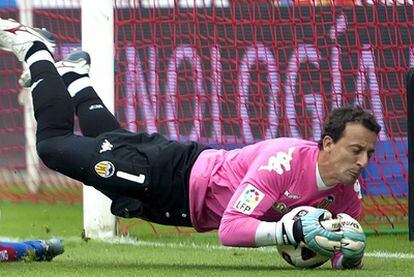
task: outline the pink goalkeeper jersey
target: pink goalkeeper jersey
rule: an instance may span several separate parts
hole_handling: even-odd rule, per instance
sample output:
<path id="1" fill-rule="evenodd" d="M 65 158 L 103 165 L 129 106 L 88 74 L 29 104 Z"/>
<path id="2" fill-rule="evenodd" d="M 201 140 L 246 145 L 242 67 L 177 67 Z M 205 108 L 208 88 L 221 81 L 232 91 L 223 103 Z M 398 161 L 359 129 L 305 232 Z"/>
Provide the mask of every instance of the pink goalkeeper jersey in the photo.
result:
<path id="1" fill-rule="evenodd" d="M 318 186 L 317 159 L 319 150 L 316 143 L 287 137 L 264 141 L 239 149 L 229 151 L 212 149 L 203 151 L 197 159 L 191 171 L 189 187 L 191 220 L 193 225 L 197 231 L 206 231 L 219 228 L 219 238 L 224 245 L 245 246 L 256 246 L 255 239 L 256 230 L 261 221 L 274 222 L 280 220 L 283 215 L 295 207 L 306 205 L 328 209 L 334 215 L 342 212 L 358 219 L 361 213 L 360 190 L 358 181 L 355 185 L 337 185 L 331 188 Z"/>

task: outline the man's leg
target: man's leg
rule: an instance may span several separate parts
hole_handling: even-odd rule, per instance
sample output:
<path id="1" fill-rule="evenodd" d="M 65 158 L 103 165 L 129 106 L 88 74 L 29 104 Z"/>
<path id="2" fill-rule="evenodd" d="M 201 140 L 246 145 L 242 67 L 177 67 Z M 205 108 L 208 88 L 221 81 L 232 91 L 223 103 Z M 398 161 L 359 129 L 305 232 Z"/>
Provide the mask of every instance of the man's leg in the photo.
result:
<path id="1" fill-rule="evenodd" d="M 72 134 L 62 137 L 53 138 L 49 139 L 47 143 L 38 144 L 38 152 L 43 154 L 43 159 L 48 161 L 56 161 L 52 163 L 49 162 L 48 166 L 66 175 L 83 182 L 86 178 L 85 171 L 88 167 L 91 155 L 89 150 L 73 155 L 71 150 L 86 144 L 85 136 L 86 137 L 94 138 L 103 133 L 115 130 L 120 128 L 119 123 L 113 115 L 105 106 L 91 85 L 91 81 L 89 77 L 89 72 L 90 58 L 88 52 L 80 51 L 71 54 L 62 61 L 55 63 L 56 68 L 59 74 L 62 78 L 71 96 L 74 108 L 79 120 L 80 127 L 84 137 L 74 136 Z M 94 186 L 112 200 L 122 197 L 110 190 L 105 190 L 100 186 Z M 96 141 L 90 139 L 88 144 L 90 149 L 94 149 L 93 143 Z M 37 81 L 34 77 L 32 83 Z M 54 159 L 48 158 L 50 155 Z M 80 168 L 83 172 L 78 172 Z"/>
<path id="2" fill-rule="evenodd" d="M 119 123 L 109 110 L 105 106 L 102 101 L 93 88 L 89 76 L 90 65 L 91 61 L 88 53 L 84 51 L 75 51 L 57 63 L 55 65 L 59 73 L 62 77 L 67 88 L 72 98 L 75 112 L 78 117 L 81 130 L 84 136 L 95 137 L 103 133 L 121 128 L 120 127 Z M 21 76 L 19 82 L 22 87 L 29 87 L 32 83 L 30 70 L 25 70 Z"/>
<path id="3" fill-rule="evenodd" d="M 84 51 L 77 51 L 72 53 L 59 62 L 55 63 L 55 65 L 64 82 L 67 87 L 72 99 L 76 115 L 78 116 L 80 128 L 83 135 L 89 137 L 96 137 L 102 133 L 114 130 L 119 129 L 120 125 L 114 116 L 106 107 L 92 86 L 89 76 L 90 63 L 91 63 L 89 54 Z M 100 188 L 99 190 L 109 198 L 112 200 L 123 198 L 115 193 Z"/>
<path id="4" fill-rule="evenodd" d="M 52 260 L 56 256 L 61 254 L 64 252 L 63 241 L 58 239 L 49 239 L 51 240 L 41 241 L 42 240 L 19 242 L 8 242 L 0 241 L 0 262 L 17 261 L 25 260 L 28 261 L 48 261 Z"/>
<path id="5" fill-rule="evenodd" d="M 123 170 L 131 174 L 135 173 L 135 163 L 124 162 L 121 158 L 113 157 L 112 153 L 103 152 L 101 157 L 97 158 L 98 144 L 102 142 L 94 137 L 101 133 L 119 128 L 119 124 L 104 106 L 102 102 L 91 87 L 89 77 L 69 71 L 61 77 L 56 68 L 46 40 L 41 37 L 40 31 L 9 20 L 0 20 L 0 48 L 13 51 L 18 58 L 27 62 L 30 70 L 32 94 L 35 116 L 38 124 L 37 131 L 37 152 L 46 166 L 65 175 L 101 190 L 106 194 L 121 194 L 128 197 L 135 195 L 139 196 L 146 195 L 146 190 L 149 180 L 145 178 L 145 184 L 127 178 L 121 178 L 114 174 L 115 167 L 118 171 Z M 69 90 L 75 98 L 75 103 L 79 116 L 85 119 L 83 124 L 87 135 L 92 137 L 81 137 L 73 134 L 74 115 L 72 99 Z M 63 80 L 64 77 L 68 83 L 68 90 Z M 85 118 L 89 116 L 93 119 Z"/>
<path id="6" fill-rule="evenodd" d="M 0 19 L 0 49 L 12 51 L 20 61 L 26 61 L 30 68 L 32 81 L 32 95 L 35 117 L 37 121 L 37 130 L 36 134 L 37 142 L 37 151 L 43 162 L 50 168 L 82 182 L 86 180 L 87 171 L 96 143 L 95 139 L 85 137 L 81 137 L 73 135 L 74 116 L 72 100 L 62 79 L 55 67 L 53 58 L 51 54 L 53 46 L 40 30 L 24 26 L 17 22 L 10 20 L 6 20 Z"/>
<path id="7" fill-rule="evenodd" d="M 78 117 L 81 130 L 84 136 L 95 137 L 105 132 L 112 131 L 120 128 L 120 125 L 114 116 L 106 107 L 92 86 L 89 76 L 90 61 L 90 57 L 88 53 L 84 51 L 78 51 L 72 53 L 62 61 L 55 64 L 64 81 L 73 100 L 75 112 Z"/>

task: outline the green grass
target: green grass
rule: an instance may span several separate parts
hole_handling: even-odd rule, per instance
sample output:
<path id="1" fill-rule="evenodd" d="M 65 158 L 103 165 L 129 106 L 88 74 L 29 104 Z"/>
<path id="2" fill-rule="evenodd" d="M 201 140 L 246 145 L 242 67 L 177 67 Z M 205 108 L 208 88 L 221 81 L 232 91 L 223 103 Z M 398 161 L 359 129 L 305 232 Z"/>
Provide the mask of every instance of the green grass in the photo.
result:
<path id="1" fill-rule="evenodd" d="M 81 239 L 82 227 L 82 207 L 78 205 L 16 204 L 8 202 L 0 202 L 2 217 L 0 224 L 0 237 L 7 237 L 23 239 L 38 238 L 48 238 L 56 236 L 65 238 L 65 253 L 49 263 L 24 262 L 0 264 L 0 273 L 5 276 L 167 276 L 268 276 L 272 275 L 285 276 L 411 276 L 414 266 L 414 245 L 408 241 L 408 234 L 368 236 L 367 254 L 372 255 L 365 258 L 365 269 L 356 271 L 333 271 L 328 263 L 319 269 L 311 270 L 298 270 L 291 267 L 282 260 L 271 246 L 262 250 L 226 248 L 220 247 L 216 235 L 211 233 L 207 234 L 187 235 L 174 232 L 167 234 L 166 230 L 173 229 L 156 226 L 161 235 L 154 235 L 150 226 L 144 223 L 132 228 L 130 234 L 139 239 L 138 244 L 113 244 L 89 240 L 88 242 Z M 411 254 L 411 259 L 381 258 L 371 257 L 377 251 Z"/>

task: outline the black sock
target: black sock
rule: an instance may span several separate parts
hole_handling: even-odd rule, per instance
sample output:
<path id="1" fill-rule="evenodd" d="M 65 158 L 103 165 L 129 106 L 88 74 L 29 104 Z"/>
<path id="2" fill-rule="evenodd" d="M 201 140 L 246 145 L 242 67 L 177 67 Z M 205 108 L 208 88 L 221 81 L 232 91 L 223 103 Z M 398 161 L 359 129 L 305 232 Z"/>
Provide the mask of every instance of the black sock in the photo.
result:
<path id="1" fill-rule="evenodd" d="M 86 87 L 80 91 L 72 98 L 73 104 L 75 108 L 75 112 L 79 119 L 79 124 L 82 132 L 84 136 L 95 137 L 102 133 L 114 130 L 120 128 L 120 124 L 112 114 L 105 106 L 100 98 L 92 87 Z"/>
<path id="2" fill-rule="evenodd" d="M 89 77 L 89 75 L 87 74 L 78 74 L 74 72 L 69 72 L 65 74 L 62 77 L 66 86 L 68 87 L 72 82 L 83 77 Z"/>

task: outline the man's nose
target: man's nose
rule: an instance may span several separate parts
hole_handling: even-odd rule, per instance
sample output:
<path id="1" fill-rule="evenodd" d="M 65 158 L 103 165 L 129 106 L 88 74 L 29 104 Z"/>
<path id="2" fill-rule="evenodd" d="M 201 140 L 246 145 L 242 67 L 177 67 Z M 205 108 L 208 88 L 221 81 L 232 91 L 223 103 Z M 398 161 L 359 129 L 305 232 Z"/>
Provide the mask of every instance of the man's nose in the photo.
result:
<path id="1" fill-rule="evenodd" d="M 364 168 L 367 166 L 369 159 L 368 153 L 366 152 L 364 152 L 362 153 L 358 156 L 357 164 L 361 167 Z"/>

